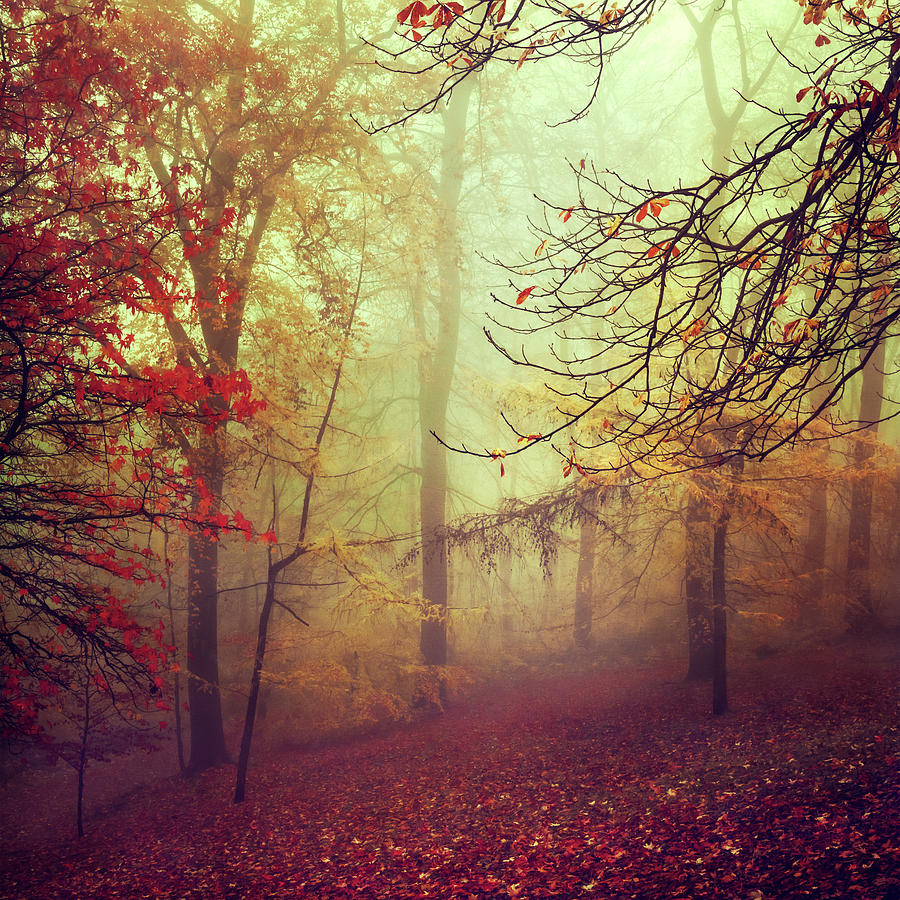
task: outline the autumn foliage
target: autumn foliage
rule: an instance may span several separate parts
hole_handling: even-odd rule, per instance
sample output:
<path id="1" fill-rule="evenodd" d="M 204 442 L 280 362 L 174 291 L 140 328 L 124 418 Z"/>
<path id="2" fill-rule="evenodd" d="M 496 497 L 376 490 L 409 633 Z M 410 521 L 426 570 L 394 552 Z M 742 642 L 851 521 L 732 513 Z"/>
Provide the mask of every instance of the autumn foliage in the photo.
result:
<path id="1" fill-rule="evenodd" d="M 152 530 L 163 521 L 194 529 L 236 528 L 251 534 L 250 522 L 238 515 L 207 521 L 202 507 L 189 512 L 185 503 L 195 476 L 178 453 L 180 443 L 195 430 L 207 430 L 222 418 L 248 415 L 255 407 L 243 372 L 205 381 L 183 366 L 149 365 L 139 329 L 141 313 L 166 311 L 176 294 L 176 284 L 157 248 L 176 228 L 175 208 L 140 168 L 138 127 L 153 111 L 153 99 L 132 81 L 127 64 L 111 50 L 103 31 L 118 13 L 104 1 L 79 10 L 66 3 L 4 3 L 0 108 L 0 311 L 0 582 L 4 596 L 1 703 L 4 736 L 41 738 L 40 715 L 64 711 L 78 671 L 109 696 L 125 691 L 144 708 L 169 708 L 164 699 L 171 639 L 157 609 L 136 611 L 132 598 L 159 590 L 162 568 Z M 224 396 L 229 403 L 214 405 L 203 398 Z"/>

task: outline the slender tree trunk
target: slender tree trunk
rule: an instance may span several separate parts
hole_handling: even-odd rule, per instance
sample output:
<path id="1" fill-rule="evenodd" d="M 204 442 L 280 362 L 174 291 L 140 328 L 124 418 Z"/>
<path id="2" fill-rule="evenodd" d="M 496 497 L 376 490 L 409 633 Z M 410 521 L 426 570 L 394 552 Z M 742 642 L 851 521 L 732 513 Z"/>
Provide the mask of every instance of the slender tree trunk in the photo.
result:
<path id="1" fill-rule="evenodd" d="M 83 701 L 83 718 L 77 772 L 77 796 L 76 805 L 77 833 L 79 838 L 84 837 L 83 810 L 83 804 L 85 780 L 85 774 L 87 762 L 87 751 L 90 729 L 90 671 L 88 663 L 87 650 L 85 648 L 85 683 Z"/>
<path id="2" fill-rule="evenodd" d="M 845 616 L 849 629 L 856 634 L 870 633 L 878 625 L 872 594 L 870 576 L 871 533 L 873 496 L 873 474 L 870 467 L 870 460 L 874 454 L 884 386 L 885 342 L 881 343 L 863 368 L 858 421 L 867 425 L 854 442 L 854 478 L 851 491 L 846 582 L 848 599 Z"/>
<path id="3" fill-rule="evenodd" d="M 266 593 L 258 623 L 257 642 L 251 679 L 251 686 L 246 709 L 244 725 L 238 761 L 234 803 L 240 803 L 245 799 L 246 781 L 260 690 L 262 672 L 266 650 L 269 622 L 276 597 L 276 586 L 277 576 L 283 567 L 277 568 L 270 563 L 268 570 Z"/>
<path id="4" fill-rule="evenodd" d="M 420 648 L 426 665 L 442 666 L 447 664 L 447 623 L 448 587 L 446 521 L 447 467 L 446 449 L 431 435 L 445 433 L 447 407 L 457 351 L 461 289 L 458 226 L 458 207 L 463 171 L 463 155 L 467 113 L 471 91 L 471 79 L 467 79 L 452 95 L 444 115 L 444 133 L 438 194 L 437 263 L 439 280 L 438 329 L 433 354 L 422 366 L 419 402 L 421 438 L 421 473 L 420 502 L 422 537 L 422 588 L 428 611 L 421 624 Z"/>
<path id="5" fill-rule="evenodd" d="M 580 525 L 579 554 L 577 568 L 573 635 L 576 646 L 580 649 L 588 648 L 591 636 L 593 607 L 593 574 L 595 559 L 597 524 L 596 512 L 597 508 L 597 491 L 588 491 L 582 496 L 581 505 L 584 514 Z"/>
<path id="6" fill-rule="evenodd" d="M 173 683 L 174 695 L 174 712 L 177 755 L 180 773 L 185 773 L 187 769 L 185 760 L 181 708 L 181 679 L 177 668 L 174 673 Z M 177 641 L 173 606 L 172 585 L 172 574 L 169 568 L 168 546 L 169 536 L 167 527 L 164 523 L 163 527 L 164 541 L 164 555 L 166 566 L 166 597 L 172 645 L 177 648 Z M 177 651 L 174 659 L 177 661 Z"/>
<path id="7" fill-rule="evenodd" d="M 712 647 L 713 672 L 712 713 L 719 716 L 728 710 L 727 687 L 727 631 L 725 553 L 728 528 L 728 513 L 723 508 L 718 517 L 714 528 L 713 543 L 712 576 Z"/>
<path id="8" fill-rule="evenodd" d="M 521 610 L 514 586 L 515 570 L 514 562 L 516 558 L 510 546 L 503 551 L 500 559 L 497 564 L 497 577 L 496 581 L 500 589 L 500 612 L 498 625 L 499 629 L 500 647 L 504 650 L 510 649 L 515 644 L 514 633 L 521 625 Z M 515 487 L 518 469 L 514 468 L 509 474 L 508 487 L 508 496 L 515 497 L 516 493 Z"/>
<path id="9" fill-rule="evenodd" d="M 808 518 L 804 557 L 806 573 L 806 582 L 805 599 L 808 606 L 807 615 L 812 614 L 821 607 L 824 592 L 828 522 L 828 484 L 824 478 L 815 480 L 811 485 L 808 500 Z"/>
<path id="10" fill-rule="evenodd" d="M 805 582 L 803 596 L 806 606 L 804 613 L 805 617 L 815 616 L 822 606 L 825 584 L 826 557 L 828 534 L 828 482 L 825 476 L 812 479 L 808 495 L 808 510 L 807 531 L 804 549 L 804 568 Z M 810 410 L 816 410 L 828 403 L 829 383 L 834 374 L 833 367 L 818 366 L 817 373 L 823 383 L 811 392 L 810 399 Z M 808 448 L 812 461 L 809 468 L 826 470 L 831 447 L 826 441 L 821 449 L 814 451 Z M 827 412 L 823 418 L 828 421 Z"/>
<path id="11" fill-rule="evenodd" d="M 714 662 L 713 649 L 712 568 L 713 537 L 711 530 L 709 506 L 696 483 L 690 483 L 688 491 L 685 519 L 685 588 L 688 634 L 689 663 L 686 676 L 688 680 L 708 679 L 713 676 Z"/>
<path id="12" fill-rule="evenodd" d="M 426 665 L 444 666 L 447 661 L 447 628 L 446 617 L 448 601 L 446 518 L 446 492 L 447 486 L 446 449 L 436 444 L 432 435 L 423 435 L 420 498 L 422 541 L 422 582 L 423 594 L 428 606 L 428 617 L 422 620 L 420 644 L 422 654 Z"/>

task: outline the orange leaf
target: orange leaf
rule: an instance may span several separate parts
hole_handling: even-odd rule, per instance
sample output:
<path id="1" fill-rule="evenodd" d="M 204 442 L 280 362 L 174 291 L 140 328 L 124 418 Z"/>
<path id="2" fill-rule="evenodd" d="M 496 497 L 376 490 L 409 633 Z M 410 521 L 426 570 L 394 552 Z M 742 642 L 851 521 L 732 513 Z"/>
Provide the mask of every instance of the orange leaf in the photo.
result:
<path id="1" fill-rule="evenodd" d="M 784 338 L 787 339 L 795 328 L 799 323 L 800 319 L 796 319 L 789 322 L 784 326 L 783 333 Z"/>
<path id="2" fill-rule="evenodd" d="M 645 203 L 640 209 L 636 216 L 636 222 L 639 223 L 646 217 L 648 211 L 649 203 Z"/>
<path id="3" fill-rule="evenodd" d="M 684 342 L 686 342 L 690 339 L 699 335 L 706 325 L 705 319 L 700 318 L 695 320 L 690 327 L 683 332 L 681 337 Z"/>
<path id="4" fill-rule="evenodd" d="M 516 305 L 521 305 L 528 297 L 537 285 L 533 285 L 525 289 L 520 292 L 516 300 Z"/>

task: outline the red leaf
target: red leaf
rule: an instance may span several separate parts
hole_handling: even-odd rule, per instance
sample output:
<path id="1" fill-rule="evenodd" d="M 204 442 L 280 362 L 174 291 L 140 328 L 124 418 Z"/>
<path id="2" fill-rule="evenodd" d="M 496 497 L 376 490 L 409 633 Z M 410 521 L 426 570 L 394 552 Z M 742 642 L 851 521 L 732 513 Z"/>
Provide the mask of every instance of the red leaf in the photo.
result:
<path id="1" fill-rule="evenodd" d="M 528 297 L 537 285 L 533 285 L 525 289 L 520 292 L 516 300 L 516 305 L 521 305 Z"/>
<path id="2" fill-rule="evenodd" d="M 427 12 L 425 5 L 421 0 L 414 0 L 411 3 L 397 14 L 397 21 L 402 24 L 409 20 L 410 24 L 414 27 L 421 23 L 422 14 Z"/>
<path id="3" fill-rule="evenodd" d="M 527 59 L 534 51 L 536 45 L 532 44 L 522 53 L 519 59 L 516 68 L 520 69 L 523 64 Z"/>

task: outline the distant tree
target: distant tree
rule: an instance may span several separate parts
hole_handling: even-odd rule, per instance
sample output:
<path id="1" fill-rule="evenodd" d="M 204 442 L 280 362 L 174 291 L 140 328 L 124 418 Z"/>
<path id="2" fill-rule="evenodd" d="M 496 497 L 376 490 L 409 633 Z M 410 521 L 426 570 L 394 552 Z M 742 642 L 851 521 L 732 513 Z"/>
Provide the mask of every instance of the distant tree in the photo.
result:
<path id="1" fill-rule="evenodd" d="M 847 599 L 846 620 L 851 632 L 858 634 L 870 634 L 878 623 L 870 575 L 873 499 L 875 476 L 872 464 L 876 451 L 878 424 L 881 418 L 885 377 L 886 348 L 883 342 L 867 361 L 861 376 L 859 404 L 857 418 L 864 426 L 853 441 L 853 454 L 854 470 L 851 487 L 846 583 Z"/>
<path id="2" fill-rule="evenodd" d="M 426 665 L 447 665 L 447 647 L 448 565 L 446 537 L 448 484 L 446 448 L 434 440 L 434 433 L 444 433 L 451 386 L 455 369 L 461 308 L 461 289 L 458 215 L 464 168 L 463 154 L 465 145 L 467 113 L 472 82 L 461 87 L 450 100 L 443 115 L 443 135 L 439 175 L 436 187 L 436 209 L 435 250 L 438 272 L 437 322 L 433 342 L 433 352 L 419 354 L 419 416 L 421 440 L 421 458 L 420 507 L 422 535 L 422 589 L 428 613 L 421 624 L 421 650 Z M 421 340 L 428 341 L 424 307 L 420 304 L 416 314 Z"/>

